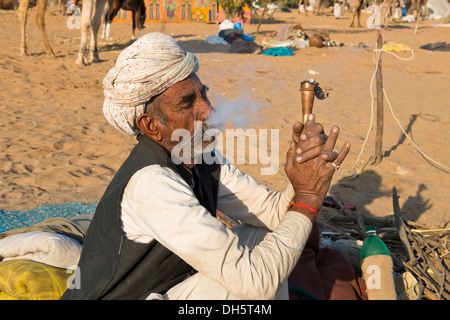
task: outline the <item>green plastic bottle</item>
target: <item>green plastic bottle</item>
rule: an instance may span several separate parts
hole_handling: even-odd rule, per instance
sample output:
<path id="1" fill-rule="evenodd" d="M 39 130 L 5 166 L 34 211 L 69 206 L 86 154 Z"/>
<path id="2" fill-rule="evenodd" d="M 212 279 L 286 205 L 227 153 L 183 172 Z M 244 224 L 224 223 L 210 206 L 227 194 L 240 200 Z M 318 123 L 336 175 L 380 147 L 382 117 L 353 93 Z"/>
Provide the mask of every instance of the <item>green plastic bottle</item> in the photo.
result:
<path id="1" fill-rule="evenodd" d="M 395 289 L 393 270 L 393 263 L 388 249 L 382 240 L 377 235 L 375 227 L 369 226 L 366 229 L 366 238 L 364 241 L 361 251 L 361 267 L 366 286 L 367 294 L 369 300 L 397 300 L 397 295 Z"/>

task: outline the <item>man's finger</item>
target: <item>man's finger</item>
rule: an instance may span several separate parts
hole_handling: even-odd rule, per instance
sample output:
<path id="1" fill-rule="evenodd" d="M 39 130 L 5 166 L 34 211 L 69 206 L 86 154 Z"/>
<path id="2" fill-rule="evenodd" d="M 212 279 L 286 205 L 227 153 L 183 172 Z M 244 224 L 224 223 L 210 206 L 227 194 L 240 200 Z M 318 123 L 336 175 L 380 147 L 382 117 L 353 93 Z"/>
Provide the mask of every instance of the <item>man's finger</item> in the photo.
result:
<path id="1" fill-rule="evenodd" d="M 320 155 L 321 154 L 322 146 L 317 146 L 313 148 L 312 148 L 307 151 L 301 153 L 301 155 L 297 154 L 295 159 L 297 163 L 301 163 L 307 161 L 316 157 Z"/>
<path id="2" fill-rule="evenodd" d="M 331 151 L 333 152 L 322 153 L 321 156 L 322 159 L 328 162 L 333 162 L 337 159 L 338 153 L 335 151 Z"/>
<path id="3" fill-rule="evenodd" d="M 305 141 L 300 143 L 297 147 L 297 154 L 301 154 L 309 150 L 319 146 L 323 147 L 328 137 L 324 134 L 318 134 L 314 136 Z M 321 153 L 317 154 L 318 155 Z"/>
<path id="4" fill-rule="evenodd" d="M 303 131 L 304 127 L 304 125 L 300 122 L 296 122 L 293 127 L 292 138 L 290 146 L 290 149 L 294 150 L 298 153 L 302 152 L 301 151 L 297 149 L 297 144 L 299 143 L 300 139 L 301 132 Z"/>
<path id="5" fill-rule="evenodd" d="M 320 123 L 316 123 L 314 114 L 309 114 L 307 120 L 304 125 L 304 129 L 300 137 L 301 140 L 305 141 L 315 135 L 323 133 L 323 127 Z"/>
<path id="6" fill-rule="evenodd" d="M 290 145 L 290 146 L 287 152 L 286 167 L 287 168 L 291 165 L 294 160 L 294 157 L 296 153 L 297 143 L 298 145 L 300 135 L 304 127 L 302 123 L 298 122 L 293 125 L 292 132 L 292 139 Z"/>
<path id="7" fill-rule="evenodd" d="M 339 166 L 341 165 L 348 154 L 350 149 L 350 143 L 348 142 L 346 142 L 342 147 L 336 158 L 332 162 Z"/>
<path id="8" fill-rule="evenodd" d="M 301 133 L 304 127 L 302 123 L 301 122 L 297 122 L 293 125 L 292 132 L 292 140 L 294 140 L 298 143 L 300 136 Z"/>
<path id="9" fill-rule="evenodd" d="M 324 154 L 328 154 L 332 152 L 333 151 L 336 144 L 337 139 L 339 135 L 339 127 L 335 126 L 333 126 L 327 139 L 323 147 L 322 153 Z"/>

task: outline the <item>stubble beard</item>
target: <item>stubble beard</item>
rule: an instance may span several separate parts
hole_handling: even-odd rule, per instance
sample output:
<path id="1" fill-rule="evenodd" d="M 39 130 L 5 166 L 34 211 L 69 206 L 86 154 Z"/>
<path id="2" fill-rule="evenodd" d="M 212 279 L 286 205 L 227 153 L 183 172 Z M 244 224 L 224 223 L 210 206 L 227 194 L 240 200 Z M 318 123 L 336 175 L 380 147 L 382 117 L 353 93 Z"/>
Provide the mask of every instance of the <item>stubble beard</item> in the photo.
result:
<path id="1" fill-rule="evenodd" d="M 182 151 L 179 155 L 180 158 L 185 159 L 185 155 L 182 153 L 186 150 L 190 151 L 189 157 L 191 161 L 190 163 L 198 163 L 200 157 L 206 152 L 211 152 L 214 148 L 217 143 L 216 141 L 216 137 L 221 131 L 210 125 L 206 122 L 200 121 L 196 121 L 194 128 L 194 132 L 190 134 L 190 139 L 181 139 L 181 141 L 177 141 L 171 140 L 167 142 L 167 143 L 171 151 L 177 145 L 177 149 L 181 149 Z"/>

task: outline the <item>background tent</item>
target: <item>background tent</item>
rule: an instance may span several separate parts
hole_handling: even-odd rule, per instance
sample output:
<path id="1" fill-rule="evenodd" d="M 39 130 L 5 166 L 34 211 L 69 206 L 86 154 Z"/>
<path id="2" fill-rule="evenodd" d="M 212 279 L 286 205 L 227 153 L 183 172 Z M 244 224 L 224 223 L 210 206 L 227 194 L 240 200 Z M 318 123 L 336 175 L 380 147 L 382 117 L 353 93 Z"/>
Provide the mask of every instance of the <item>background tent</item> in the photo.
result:
<path id="1" fill-rule="evenodd" d="M 450 13 L 450 6 L 447 2 L 446 0 L 428 0 L 428 2 L 427 7 L 431 9 L 433 12 L 434 18 L 438 19 L 447 17 Z"/>

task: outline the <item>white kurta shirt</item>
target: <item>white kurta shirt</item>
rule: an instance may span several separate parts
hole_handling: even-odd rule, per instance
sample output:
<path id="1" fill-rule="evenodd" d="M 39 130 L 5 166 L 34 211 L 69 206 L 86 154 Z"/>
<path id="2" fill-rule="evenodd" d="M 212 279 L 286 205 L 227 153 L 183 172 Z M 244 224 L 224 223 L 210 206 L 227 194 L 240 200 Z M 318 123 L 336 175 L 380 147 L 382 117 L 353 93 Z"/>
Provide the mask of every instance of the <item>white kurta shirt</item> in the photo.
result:
<path id="1" fill-rule="evenodd" d="M 199 203 L 192 190 L 182 177 L 170 169 L 156 165 L 145 167 L 134 174 L 125 189 L 122 201 L 121 216 L 122 226 L 126 237 L 134 241 L 148 243 L 155 239 L 203 275 L 218 282 L 232 294 L 242 299 L 272 299 L 280 286 L 284 283 L 295 265 L 308 238 L 312 227 L 311 221 L 305 216 L 297 212 L 286 210 L 294 195 L 293 187 L 289 186 L 285 192 L 278 192 L 257 183 L 254 179 L 238 170 L 235 166 L 228 162 L 221 165 L 217 208 L 230 217 L 256 227 L 264 227 L 272 231 L 267 234 L 264 240 L 251 250 L 247 247 L 239 244 L 237 235 L 211 214 Z"/>

